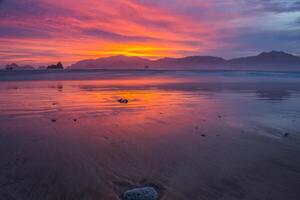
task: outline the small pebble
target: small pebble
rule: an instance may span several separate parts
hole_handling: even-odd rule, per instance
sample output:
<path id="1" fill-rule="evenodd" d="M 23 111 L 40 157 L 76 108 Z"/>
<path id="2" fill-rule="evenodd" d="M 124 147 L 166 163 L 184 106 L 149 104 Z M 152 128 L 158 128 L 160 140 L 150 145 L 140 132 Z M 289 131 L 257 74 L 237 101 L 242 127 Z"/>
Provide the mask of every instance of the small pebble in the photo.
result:
<path id="1" fill-rule="evenodd" d="M 124 99 L 122 98 L 118 100 L 119 103 L 123 103 L 127 104 L 129 102 L 128 99 Z"/>
<path id="2" fill-rule="evenodd" d="M 51 119 L 52 122 L 56 122 L 58 120 L 54 119 Z"/>

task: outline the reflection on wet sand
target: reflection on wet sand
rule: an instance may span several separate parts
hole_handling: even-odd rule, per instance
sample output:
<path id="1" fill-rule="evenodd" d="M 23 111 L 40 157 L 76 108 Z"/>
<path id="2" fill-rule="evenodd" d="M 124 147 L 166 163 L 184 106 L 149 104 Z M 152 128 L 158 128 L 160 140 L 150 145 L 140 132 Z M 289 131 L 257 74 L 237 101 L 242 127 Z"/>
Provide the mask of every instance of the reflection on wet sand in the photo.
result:
<path id="1" fill-rule="evenodd" d="M 275 80 L 260 81 L 224 79 L 220 80 L 195 77 L 191 76 L 183 77 L 162 75 L 151 77 L 140 77 L 135 79 L 131 76 L 121 79 L 61 81 L 44 81 L 2 82 L 0 86 L 0 102 L 0 199 L 118 199 L 123 192 L 134 187 L 153 185 L 158 188 L 161 199 L 171 200 L 190 199 L 297 199 L 300 194 L 298 190 L 300 162 L 299 154 L 300 106 L 300 89 L 297 81 Z M 130 101 L 126 104 L 121 104 L 117 100 L 124 97 Z"/>

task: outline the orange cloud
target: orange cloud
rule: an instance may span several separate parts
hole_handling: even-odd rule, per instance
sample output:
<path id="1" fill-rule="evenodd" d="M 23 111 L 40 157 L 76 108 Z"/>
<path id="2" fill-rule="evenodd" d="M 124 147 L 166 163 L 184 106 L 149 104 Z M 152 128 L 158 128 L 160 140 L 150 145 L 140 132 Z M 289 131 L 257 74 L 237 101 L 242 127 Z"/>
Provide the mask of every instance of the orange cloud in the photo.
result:
<path id="1" fill-rule="evenodd" d="M 229 31 L 225 32 L 221 32 L 222 29 L 231 29 L 226 25 L 217 21 L 213 22 L 210 18 L 216 18 L 217 13 L 212 13 L 213 9 L 211 4 L 198 1 L 186 1 L 186 6 L 190 4 L 206 9 L 211 9 L 202 19 L 198 17 L 194 17 L 156 4 L 144 3 L 134 0 L 105 0 L 101 1 L 95 0 L 66 0 L 62 1 L 44 0 L 33 1 L 29 0 L 29 4 L 24 3 L 14 0 L 12 0 L 10 11 L 0 22 L 0 30 L 1 38 L 0 40 L 1 50 L 3 54 L 2 59 L 8 62 L 12 62 L 46 64 L 60 60 L 69 64 L 79 60 L 83 59 L 122 54 L 132 56 L 140 56 L 152 58 L 157 58 L 169 56 L 180 56 L 205 53 L 225 45 L 221 42 L 220 37 L 234 34 Z M 17 13 L 14 16 L 14 8 L 24 10 L 23 14 Z M 34 5 L 31 9 L 27 7 Z"/>

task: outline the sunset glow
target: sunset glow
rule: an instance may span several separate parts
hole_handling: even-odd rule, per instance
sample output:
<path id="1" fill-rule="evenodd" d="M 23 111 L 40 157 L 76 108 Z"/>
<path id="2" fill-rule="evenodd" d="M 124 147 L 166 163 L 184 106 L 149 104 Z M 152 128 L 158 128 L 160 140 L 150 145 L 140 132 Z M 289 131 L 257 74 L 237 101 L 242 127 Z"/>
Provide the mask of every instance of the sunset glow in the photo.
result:
<path id="1" fill-rule="evenodd" d="M 83 59 L 88 59 L 114 55 L 140 56 L 152 59 L 164 57 L 177 57 L 191 55 L 215 55 L 227 57 L 232 57 L 282 47 L 286 50 L 296 54 L 300 52 L 295 42 L 287 41 L 272 43 L 273 37 L 287 36 L 295 41 L 295 33 L 299 28 L 299 3 L 295 1 L 281 1 L 273 0 L 266 3 L 262 1 L 216 1 L 190 0 L 186 1 L 172 0 L 152 1 L 142 0 L 65 0 L 61 1 L 51 0 L 28 0 L 24 1 L 12 0 L 0 0 L 0 59 L 2 64 L 13 62 L 27 64 L 41 65 L 59 61 L 70 64 Z M 272 20 L 275 15 L 280 24 L 275 24 Z M 258 45 L 253 49 L 253 43 Z"/>
<path id="2" fill-rule="evenodd" d="M 300 0 L 0 0 L 0 200 L 214 200 L 267 200 L 298 200 L 300 196 L 299 184 L 300 174 Z"/>

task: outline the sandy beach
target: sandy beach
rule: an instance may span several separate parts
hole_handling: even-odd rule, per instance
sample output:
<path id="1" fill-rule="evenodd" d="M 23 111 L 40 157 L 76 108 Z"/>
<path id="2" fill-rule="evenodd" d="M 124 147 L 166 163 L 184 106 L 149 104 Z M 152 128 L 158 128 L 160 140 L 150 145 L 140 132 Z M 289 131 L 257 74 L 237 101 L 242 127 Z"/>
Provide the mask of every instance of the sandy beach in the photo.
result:
<path id="1" fill-rule="evenodd" d="M 162 200 L 240 200 L 297 200 L 300 196 L 300 74 L 279 72 L 201 72 L 197 71 L 171 72 L 148 71 L 78 72 L 33 73 L 25 72 L 0 72 L 0 200 L 100 200 L 118 200 L 123 192 L 131 188 L 151 185 L 157 189 Z M 128 104 L 118 103 L 118 98 L 125 98 L 129 100 Z"/>

